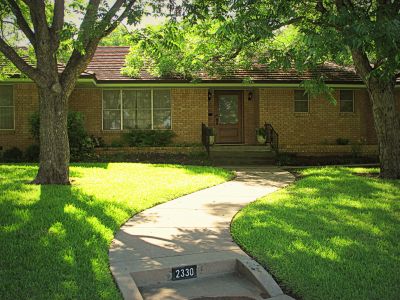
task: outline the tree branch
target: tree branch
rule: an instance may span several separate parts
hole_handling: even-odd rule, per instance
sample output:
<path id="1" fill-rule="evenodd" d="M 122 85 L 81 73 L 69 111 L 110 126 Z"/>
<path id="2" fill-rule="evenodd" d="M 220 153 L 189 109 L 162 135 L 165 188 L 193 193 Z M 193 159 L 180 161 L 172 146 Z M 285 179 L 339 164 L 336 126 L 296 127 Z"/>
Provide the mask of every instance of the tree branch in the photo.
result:
<path id="1" fill-rule="evenodd" d="M 368 79 L 370 74 L 373 70 L 373 69 L 365 52 L 361 50 L 357 49 L 351 49 L 352 58 L 356 69 L 358 74 L 360 75 L 365 83 L 368 83 Z"/>
<path id="2" fill-rule="evenodd" d="M 111 24 L 108 28 L 104 30 L 104 34 L 101 36 L 103 37 L 107 36 L 127 17 L 132 7 L 136 1 L 135 0 L 131 0 L 127 5 L 125 9 L 122 14 L 118 17 L 118 19 Z"/>
<path id="3" fill-rule="evenodd" d="M 62 29 L 64 22 L 64 9 L 65 1 L 63 0 L 55 0 L 53 16 L 52 25 L 52 29 L 56 35 L 58 31 Z"/>
<path id="4" fill-rule="evenodd" d="M 24 17 L 17 3 L 13 0 L 8 0 L 9 6 L 15 16 L 19 27 L 28 39 L 33 46 L 34 46 L 36 42 L 35 35 Z"/>
<path id="5" fill-rule="evenodd" d="M 100 0 L 90 0 L 86 8 L 86 13 L 84 17 L 80 26 L 78 36 L 78 40 L 82 41 L 82 45 L 86 46 L 90 30 L 91 31 L 93 31 L 95 24 L 98 11 L 100 3 Z"/>
<path id="6" fill-rule="evenodd" d="M 126 0 L 116 0 L 116 2 L 114 4 L 103 18 L 100 23 L 99 28 L 101 30 L 106 30 L 107 26 L 110 24 L 111 24 L 112 19 L 117 13 L 125 1 Z M 129 4 L 133 5 L 134 1 L 131 0 Z"/>
<path id="7" fill-rule="evenodd" d="M 53 15 L 52 26 L 50 30 L 52 42 L 53 52 L 54 52 L 58 49 L 60 41 L 60 32 L 63 26 L 64 22 L 64 9 L 65 1 L 63 0 L 55 0 Z"/>
<path id="8" fill-rule="evenodd" d="M 44 85 L 45 78 L 39 72 L 39 71 L 27 63 L 24 59 L 20 57 L 14 49 L 9 45 L 0 37 L 0 51 L 4 54 L 6 58 L 12 62 L 21 72 L 25 74 L 39 85 Z"/>

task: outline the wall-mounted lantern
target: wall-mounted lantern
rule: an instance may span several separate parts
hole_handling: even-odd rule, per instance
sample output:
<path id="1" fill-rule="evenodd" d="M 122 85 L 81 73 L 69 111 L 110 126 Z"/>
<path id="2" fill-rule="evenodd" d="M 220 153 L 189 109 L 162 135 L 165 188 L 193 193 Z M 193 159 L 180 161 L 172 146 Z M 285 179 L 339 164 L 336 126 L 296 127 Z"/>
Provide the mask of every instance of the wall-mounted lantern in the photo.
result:
<path id="1" fill-rule="evenodd" d="M 248 93 L 248 101 L 251 101 L 253 98 L 253 93 L 254 92 L 250 91 Z"/>
<path id="2" fill-rule="evenodd" d="M 208 93 L 208 101 L 210 102 L 212 100 L 213 94 L 211 90 L 209 90 Z"/>

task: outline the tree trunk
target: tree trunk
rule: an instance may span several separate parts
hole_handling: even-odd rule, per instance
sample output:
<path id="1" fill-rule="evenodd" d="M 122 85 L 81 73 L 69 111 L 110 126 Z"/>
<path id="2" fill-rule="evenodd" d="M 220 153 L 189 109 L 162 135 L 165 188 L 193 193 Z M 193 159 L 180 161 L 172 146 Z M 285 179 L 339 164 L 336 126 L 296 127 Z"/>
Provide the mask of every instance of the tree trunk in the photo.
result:
<path id="1" fill-rule="evenodd" d="M 380 169 L 380 177 L 388 179 L 400 179 L 400 115 L 396 108 L 394 92 L 394 83 L 391 83 L 384 85 L 376 83 L 369 83 L 368 88 L 373 110 L 374 121 L 379 147 Z"/>
<path id="2" fill-rule="evenodd" d="M 60 88 L 54 86 L 50 88 L 44 88 L 38 87 L 39 91 L 40 123 L 40 160 L 38 173 L 33 183 L 38 184 L 69 184 L 69 144 L 67 127 L 68 105 L 68 95 Z"/>

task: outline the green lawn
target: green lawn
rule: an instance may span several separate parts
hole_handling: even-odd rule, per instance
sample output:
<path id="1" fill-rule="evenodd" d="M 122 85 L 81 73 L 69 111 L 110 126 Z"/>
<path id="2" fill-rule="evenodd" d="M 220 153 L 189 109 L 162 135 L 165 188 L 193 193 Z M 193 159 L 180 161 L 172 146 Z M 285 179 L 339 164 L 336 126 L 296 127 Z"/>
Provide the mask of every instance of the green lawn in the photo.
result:
<path id="1" fill-rule="evenodd" d="M 121 297 L 113 281 L 108 264 L 108 248 L 115 232 L 131 216 L 147 208 L 191 192 L 226 181 L 232 177 L 231 173 L 220 169 L 209 167 L 115 163 L 115 164 L 78 164 L 71 167 L 72 186 L 38 186 L 27 184 L 33 178 L 38 167 L 30 165 L 0 165 L 0 299 L 120 299 Z"/>
<path id="2" fill-rule="evenodd" d="M 305 177 L 289 187 L 254 202 L 241 211 L 234 219 L 231 230 L 235 240 L 273 274 L 284 288 L 300 299 L 399 299 L 400 295 L 400 180 L 385 181 L 375 178 L 356 176 L 354 172 L 361 173 L 372 172 L 377 170 L 338 168 L 323 168 L 300 171 Z"/>

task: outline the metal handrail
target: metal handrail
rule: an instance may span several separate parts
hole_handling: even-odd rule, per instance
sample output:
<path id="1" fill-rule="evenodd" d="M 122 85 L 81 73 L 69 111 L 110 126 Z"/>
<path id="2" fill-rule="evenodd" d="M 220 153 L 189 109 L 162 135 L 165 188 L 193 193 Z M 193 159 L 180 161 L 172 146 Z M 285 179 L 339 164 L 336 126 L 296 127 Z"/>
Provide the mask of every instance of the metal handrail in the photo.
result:
<path id="1" fill-rule="evenodd" d="M 204 146 L 206 150 L 208 157 L 210 154 L 210 134 L 211 128 L 207 127 L 203 122 L 202 124 L 202 143 Z"/>
<path id="2" fill-rule="evenodd" d="M 269 143 L 275 152 L 278 153 L 279 149 L 279 136 L 271 124 L 265 123 L 264 126 L 266 134 L 266 143 Z"/>

